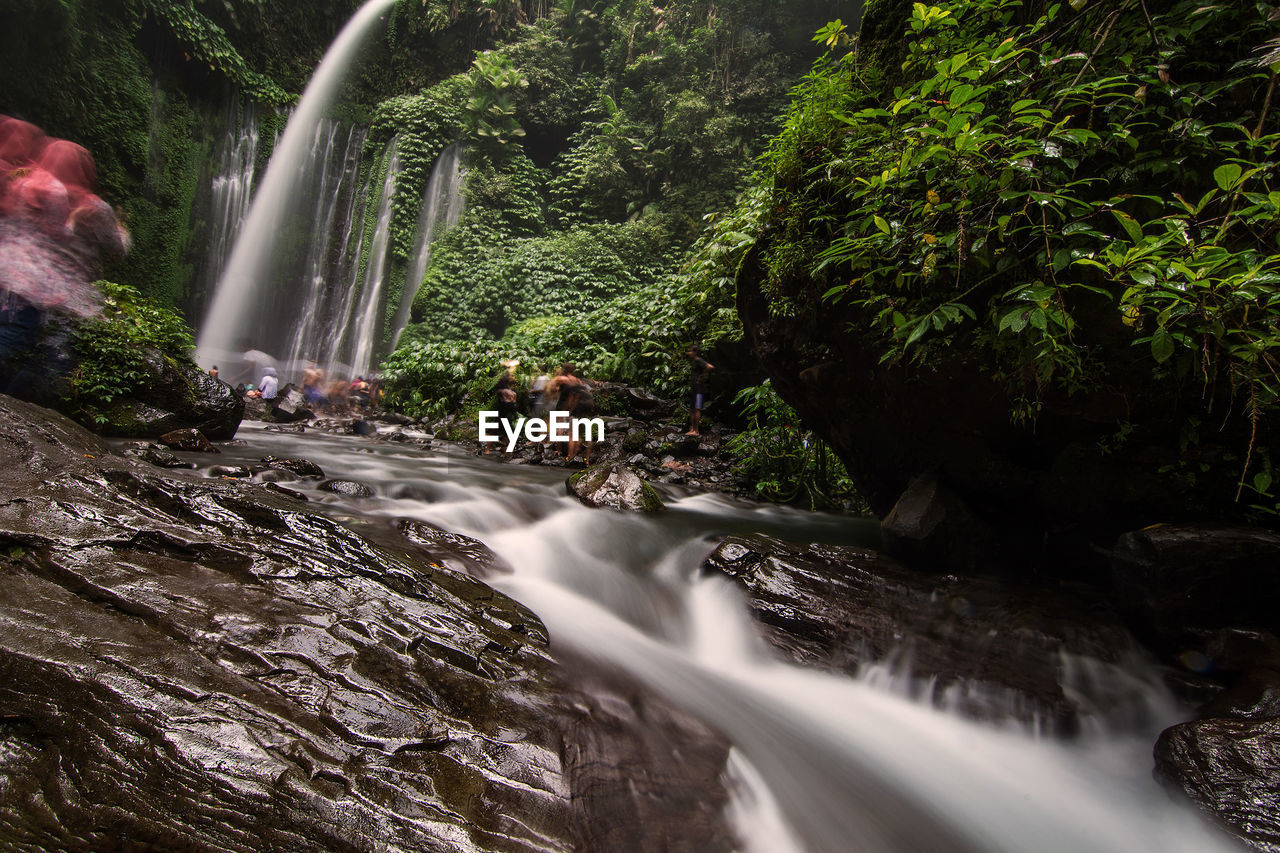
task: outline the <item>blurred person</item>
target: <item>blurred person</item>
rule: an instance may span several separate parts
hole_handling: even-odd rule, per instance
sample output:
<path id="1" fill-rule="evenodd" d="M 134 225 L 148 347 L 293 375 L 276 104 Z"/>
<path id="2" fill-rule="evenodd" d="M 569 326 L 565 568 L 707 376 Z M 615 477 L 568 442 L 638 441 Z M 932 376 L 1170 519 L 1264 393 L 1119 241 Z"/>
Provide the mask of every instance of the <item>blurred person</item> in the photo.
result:
<path id="1" fill-rule="evenodd" d="M 703 353 L 698 345 L 692 345 L 687 352 L 690 362 L 691 377 L 690 384 L 691 389 L 690 402 L 691 411 L 690 418 L 690 428 L 686 435 L 695 436 L 700 436 L 700 422 L 701 412 L 705 405 L 708 391 L 707 380 L 707 373 L 715 367 L 701 357 Z"/>

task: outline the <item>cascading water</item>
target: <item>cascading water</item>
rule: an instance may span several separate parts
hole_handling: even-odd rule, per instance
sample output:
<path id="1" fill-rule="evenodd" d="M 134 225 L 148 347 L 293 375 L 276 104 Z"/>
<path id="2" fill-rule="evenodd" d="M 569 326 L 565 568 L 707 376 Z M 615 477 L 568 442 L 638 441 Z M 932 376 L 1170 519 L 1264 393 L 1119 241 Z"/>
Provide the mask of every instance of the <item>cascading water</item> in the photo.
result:
<path id="1" fill-rule="evenodd" d="M 351 373 L 360 376 L 368 374 L 374 346 L 381 339 L 383 298 L 388 272 L 391 223 L 396 185 L 400 170 L 400 159 L 397 149 L 397 140 L 393 139 L 384 158 L 385 172 L 381 191 L 375 230 L 371 242 L 360 295 L 361 308 L 354 315 L 354 323 L 351 327 Z"/>
<path id="2" fill-rule="evenodd" d="M 382 14 L 391 8 L 396 0 L 368 0 L 344 27 L 315 72 L 273 155 L 198 335 L 197 358 L 206 367 L 217 361 L 227 361 L 251 347 L 280 356 L 291 342 L 295 319 L 290 300 L 272 300 L 273 304 L 265 307 L 264 291 L 291 290 L 293 271 L 279 263 L 288 245 L 304 242 L 317 228 L 295 204 L 314 183 L 314 174 L 303 169 L 328 110 L 358 53 Z"/>
<path id="3" fill-rule="evenodd" d="M 707 494 L 672 501 L 667 512 L 650 517 L 585 508 L 563 494 L 563 471 L 520 468 L 337 437 L 280 435 L 252 428 L 240 432 L 249 445 L 224 451 L 251 461 L 266 453 L 311 458 L 332 475 L 376 485 L 378 497 L 347 502 L 316 490 L 317 505 L 385 531 L 387 519 L 412 518 L 480 539 L 504 559 L 513 572 L 487 581 L 533 609 L 549 628 L 553 651 L 567 650 L 630 676 L 694 715 L 733 743 L 724 782 L 733 788 L 725 815 L 746 851 L 893 851 L 1159 851 L 1209 853 L 1236 849 L 1190 811 L 1168 799 L 1150 778 L 1150 746 L 1160 728 L 1173 722 L 1177 708 L 1152 667 L 1063 658 L 1062 688 L 1084 715 L 1081 735 L 1067 741 L 1040 735 L 1026 724 L 976 722 L 922 700 L 884 666 L 869 666 L 855 679 L 779 664 L 761 641 L 736 588 L 727 578 L 702 576 L 699 568 L 713 538 L 733 529 L 755 529 L 796 541 L 818 541 L 851 523 L 778 507 L 750 507 Z"/>
<path id="4" fill-rule="evenodd" d="M 345 356 L 341 351 L 342 336 L 352 309 L 352 289 L 333 286 L 334 282 L 346 282 L 350 270 L 357 268 L 363 234 L 362 215 L 369 196 L 368 186 L 359 184 L 361 154 L 366 136 L 366 131 L 326 119 L 319 124 L 307 157 L 299 169 L 314 176 L 314 182 L 308 190 L 311 212 L 308 219 L 312 229 L 305 239 L 306 252 L 301 268 L 291 274 L 300 285 L 292 290 L 281 288 L 279 292 L 291 294 L 291 301 L 272 312 L 281 317 L 284 346 L 271 351 L 284 357 L 287 377 L 296 372 L 296 364 L 313 359 L 330 367 Z M 354 255 L 347 252 L 354 231 L 358 239 Z"/>
<path id="5" fill-rule="evenodd" d="M 458 141 L 447 146 L 436 160 L 424 195 L 414 241 L 416 247 L 406 273 L 402 298 L 394 321 L 392 343 L 396 344 L 408 321 L 413 300 L 425 276 L 430 259 L 432 243 L 456 224 L 463 211 L 462 195 L 464 180 L 462 163 L 463 147 Z"/>
<path id="6" fill-rule="evenodd" d="M 253 177 L 260 135 L 260 124 L 257 105 L 252 101 L 246 101 L 238 118 L 233 107 L 228 110 L 226 128 L 218 146 L 216 171 L 211 181 L 210 218 L 210 238 L 205 269 L 198 284 L 211 289 L 220 278 L 230 256 L 232 248 L 250 208 Z"/>

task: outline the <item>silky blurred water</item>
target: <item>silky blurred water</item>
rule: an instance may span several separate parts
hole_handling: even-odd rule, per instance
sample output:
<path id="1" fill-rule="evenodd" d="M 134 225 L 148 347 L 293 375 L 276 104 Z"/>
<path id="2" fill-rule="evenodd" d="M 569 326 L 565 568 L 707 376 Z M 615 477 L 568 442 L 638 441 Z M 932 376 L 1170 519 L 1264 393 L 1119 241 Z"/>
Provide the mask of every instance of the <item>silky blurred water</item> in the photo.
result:
<path id="1" fill-rule="evenodd" d="M 565 493 L 565 470 L 527 467 L 355 437 L 280 434 L 247 423 L 239 433 L 248 446 L 227 448 L 216 464 L 254 463 L 267 454 L 304 457 L 321 465 L 328 476 L 361 481 L 375 488 L 376 497 L 355 500 L 317 491 L 313 480 L 287 484 L 306 493 L 315 506 L 363 529 L 391 530 L 394 519 L 417 519 L 482 540 L 512 569 L 487 581 L 531 608 L 546 623 L 553 645 L 627 674 L 704 721 L 734 745 L 723 779 L 731 791 L 728 815 L 746 851 L 1194 851 L 1238 850 L 1188 808 L 1170 799 L 1151 779 L 1151 747 L 1160 729 L 1186 716 L 1164 687 L 1156 667 L 1136 654 L 1122 664 L 1064 657 L 1060 666 L 1063 690 L 1082 710 L 1081 732 L 1068 740 L 1042 736 L 1034 725 L 977 722 L 963 717 L 888 660 L 867 664 L 856 678 L 833 676 L 780 663 L 761 640 L 737 588 L 728 578 L 702 575 L 699 568 L 720 534 L 758 531 L 796 542 L 873 543 L 877 527 L 870 521 L 757 505 L 714 495 L 668 495 L 668 511 L 651 516 L 587 509 Z M 986 703 L 1005 701 L 997 690 Z"/>

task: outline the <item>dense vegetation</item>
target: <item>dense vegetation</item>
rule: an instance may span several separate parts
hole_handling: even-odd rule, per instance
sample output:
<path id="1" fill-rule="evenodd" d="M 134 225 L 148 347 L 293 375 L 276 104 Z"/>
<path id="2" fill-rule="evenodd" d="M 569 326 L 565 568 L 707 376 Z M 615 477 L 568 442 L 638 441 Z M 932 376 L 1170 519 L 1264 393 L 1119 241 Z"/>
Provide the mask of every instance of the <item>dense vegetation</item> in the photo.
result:
<path id="1" fill-rule="evenodd" d="M 1123 381 L 1185 391 L 1201 411 L 1183 424 L 1186 443 L 1233 413 L 1249 425 L 1232 476 L 1264 493 L 1273 479 L 1262 426 L 1280 403 L 1277 346 L 1280 194 L 1277 190 L 1276 7 L 1273 3 L 1224 4 L 1147 0 L 1121 3 L 980 1 L 873 5 L 862 37 L 837 21 L 823 32 L 829 50 L 798 90 L 784 129 L 763 160 L 770 202 L 747 231 L 761 240 L 765 295 L 774 316 L 840 317 L 845 331 L 877 347 L 883 363 L 915 365 L 921 371 L 957 358 L 979 358 L 1006 389 L 1010 417 L 1032 429 L 1048 396 L 1069 396 Z M 814 339 L 810 361 L 819 362 L 830 340 Z"/>

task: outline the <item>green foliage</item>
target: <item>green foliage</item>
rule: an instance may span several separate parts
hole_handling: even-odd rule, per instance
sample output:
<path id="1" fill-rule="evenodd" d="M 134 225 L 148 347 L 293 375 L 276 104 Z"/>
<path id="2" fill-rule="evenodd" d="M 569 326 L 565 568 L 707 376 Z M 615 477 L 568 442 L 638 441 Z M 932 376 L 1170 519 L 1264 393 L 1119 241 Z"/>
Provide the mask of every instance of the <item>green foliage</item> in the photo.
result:
<path id="1" fill-rule="evenodd" d="M 74 332 L 72 344 L 78 356 L 77 364 L 70 378 L 70 397 L 68 401 L 74 414 L 87 423 L 106 423 L 109 404 L 141 389 L 143 381 L 151 375 L 146 359 L 152 350 L 159 350 L 160 356 L 190 363 L 194 341 L 190 330 L 176 313 L 144 297 L 133 287 L 100 280 L 94 284 L 106 298 L 102 316 L 81 321 Z"/>
<path id="2" fill-rule="evenodd" d="M 189 55 L 207 64 L 210 70 L 219 72 L 248 95 L 270 104 L 284 103 L 288 98 L 287 92 L 265 75 L 251 69 L 239 52 L 232 44 L 224 30 L 194 7 L 192 0 L 140 0 L 146 12 L 159 18 L 169 29 L 176 40 L 190 51 Z"/>
<path id="3" fill-rule="evenodd" d="M 463 109 L 463 119 L 470 138 L 484 150 L 499 156 L 525 133 L 516 118 L 515 98 L 518 92 L 528 87 L 529 81 L 511 62 L 510 58 L 501 53 L 488 51 L 476 57 L 469 75 L 470 95 Z"/>
<path id="4" fill-rule="evenodd" d="M 798 414 L 777 395 L 768 381 L 760 385 L 741 389 L 733 402 L 740 407 L 749 427 L 727 440 L 726 447 L 735 461 L 735 473 L 744 480 L 755 483 L 757 494 L 771 501 L 806 504 L 810 509 L 863 504 L 842 464 L 827 444 L 811 432 L 802 428 Z"/>
<path id="5" fill-rule="evenodd" d="M 1257 64 L 1255 51 L 1271 33 L 1272 4 L 1150 3 L 1150 19 L 1134 4 L 1050 4 L 1041 15 L 1012 0 L 915 4 L 906 23 L 907 44 L 901 67 L 886 69 L 864 61 L 838 22 L 817 35 L 831 50 L 810 73 L 766 161 L 775 183 L 767 291 L 776 312 L 848 310 L 857 334 L 879 341 L 885 359 L 943 360 L 961 340 L 986 352 L 1016 401 L 1013 416 L 1032 416 L 1045 389 L 1095 387 L 1104 376 L 1103 347 L 1125 340 L 1146 353 L 1153 378 L 1200 375 L 1208 386 L 1223 384 L 1254 413 L 1280 401 L 1276 378 L 1277 264 L 1276 119 L 1270 109 L 1276 74 Z"/>

